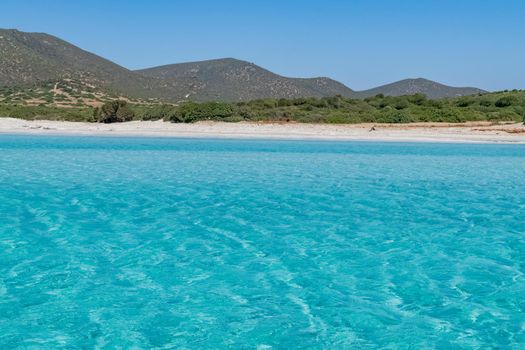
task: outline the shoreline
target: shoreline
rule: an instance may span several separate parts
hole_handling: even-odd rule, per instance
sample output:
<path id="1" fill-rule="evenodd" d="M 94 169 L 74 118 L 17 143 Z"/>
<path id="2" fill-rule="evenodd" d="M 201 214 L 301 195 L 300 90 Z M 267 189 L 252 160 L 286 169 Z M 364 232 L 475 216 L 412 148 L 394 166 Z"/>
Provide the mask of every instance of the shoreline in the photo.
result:
<path id="1" fill-rule="evenodd" d="M 0 134 L 75 136 L 145 137 L 204 138 L 227 139 L 290 140 L 349 141 L 407 142 L 479 143 L 525 144 L 525 127 L 520 123 L 508 123 L 472 122 L 459 124 L 443 123 L 381 124 L 310 124 L 294 123 L 242 122 L 232 123 L 207 121 L 188 124 L 177 124 L 161 121 L 135 121 L 123 123 L 106 124 L 41 120 L 32 121 L 10 118 L 0 118 Z"/>

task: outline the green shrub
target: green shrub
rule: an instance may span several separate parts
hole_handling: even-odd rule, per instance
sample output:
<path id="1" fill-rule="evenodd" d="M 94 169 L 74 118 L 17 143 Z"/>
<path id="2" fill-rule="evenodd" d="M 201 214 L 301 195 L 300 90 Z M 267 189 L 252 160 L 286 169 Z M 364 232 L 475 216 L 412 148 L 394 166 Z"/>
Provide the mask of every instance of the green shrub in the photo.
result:
<path id="1" fill-rule="evenodd" d="M 516 97 L 512 96 L 506 96 L 502 97 L 495 102 L 495 106 L 501 108 L 511 106 L 517 102 L 517 101 Z"/>
<path id="2" fill-rule="evenodd" d="M 377 122 L 384 123 L 409 123 L 415 121 L 408 114 L 400 111 L 395 110 L 397 111 L 388 111 L 384 113 L 381 113 L 378 117 Z"/>
<path id="3" fill-rule="evenodd" d="M 134 113 L 132 109 L 128 106 L 126 101 L 120 100 L 114 100 L 116 101 L 111 101 L 104 104 L 99 108 L 95 109 L 93 114 L 95 121 L 102 123 L 110 123 L 131 121 L 134 117 Z"/>
<path id="4" fill-rule="evenodd" d="M 489 99 L 481 99 L 479 102 L 480 106 L 487 107 L 489 107 L 493 105 L 493 102 Z"/>
<path id="5" fill-rule="evenodd" d="M 474 98 L 466 96 L 464 97 L 460 97 L 456 102 L 456 106 L 464 108 L 469 106 L 473 104 L 475 102 Z"/>
<path id="6" fill-rule="evenodd" d="M 182 104 L 177 108 L 173 112 L 167 119 L 172 122 L 179 122 L 190 123 L 199 120 L 222 120 L 233 116 L 233 109 L 232 105 L 228 103 L 218 102 L 197 103 L 193 102 L 187 102 Z"/>
<path id="7" fill-rule="evenodd" d="M 427 101 L 427 97 L 425 94 L 421 93 L 416 93 L 416 94 L 409 96 L 408 97 L 408 101 L 416 105 L 422 105 Z"/>
<path id="8" fill-rule="evenodd" d="M 393 105 L 395 109 L 400 110 L 408 108 L 410 105 L 410 104 L 407 100 L 403 98 L 399 98 Z"/>

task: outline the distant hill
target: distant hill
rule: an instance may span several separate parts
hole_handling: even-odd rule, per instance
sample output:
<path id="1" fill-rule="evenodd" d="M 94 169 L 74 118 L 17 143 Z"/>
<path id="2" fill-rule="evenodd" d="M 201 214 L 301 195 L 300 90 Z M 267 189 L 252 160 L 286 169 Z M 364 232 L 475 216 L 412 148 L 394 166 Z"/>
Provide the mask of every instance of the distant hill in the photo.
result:
<path id="1" fill-rule="evenodd" d="M 63 99 L 75 104 L 88 100 L 95 104 L 113 96 L 120 97 L 124 96 L 133 99 L 148 99 L 152 98 L 170 102 L 177 102 L 186 100 L 203 101 L 244 101 L 263 98 L 280 98 L 321 97 L 339 95 L 355 98 L 362 98 L 379 94 L 398 96 L 420 92 L 425 94 L 430 98 L 437 98 L 476 94 L 485 91 L 474 88 L 454 88 L 424 79 L 409 79 L 364 91 L 354 91 L 341 83 L 325 77 L 313 78 L 295 78 L 283 77 L 251 63 L 231 58 L 175 64 L 134 71 L 129 70 L 101 57 L 81 49 L 59 38 L 43 33 L 27 33 L 16 30 L 0 29 L 0 87 L 17 87 L 16 93 L 5 91 L 3 100 L 10 99 L 28 100 L 23 96 L 30 96 L 35 104 L 50 100 L 50 95 L 62 94 Z M 28 92 L 22 89 L 34 89 Z M 34 90 L 35 85 L 40 87 Z"/>
<path id="2" fill-rule="evenodd" d="M 160 79 L 168 87 L 185 93 L 184 98 L 199 101 L 215 100 L 236 101 L 243 101 L 270 97 L 279 98 L 314 97 L 333 96 L 339 94 L 345 96 L 351 96 L 353 91 L 341 83 L 325 77 L 305 79 L 284 77 L 271 72 L 252 63 L 231 58 L 168 65 L 135 71 L 145 76 Z"/>
<path id="3" fill-rule="evenodd" d="M 425 79 L 419 78 L 417 79 L 407 79 L 374 88 L 369 90 L 359 91 L 354 94 L 355 97 L 360 98 L 372 97 L 378 94 L 382 94 L 386 96 L 394 96 L 411 95 L 417 93 L 423 93 L 430 99 L 436 99 L 448 97 L 454 97 L 470 95 L 474 95 L 480 93 L 485 93 L 486 91 L 480 89 L 469 87 L 453 87 L 445 85 Z"/>
<path id="4" fill-rule="evenodd" d="M 199 101 L 217 100 L 240 101 L 258 99 L 267 97 L 282 98 L 309 97 L 321 97 L 339 95 L 355 98 L 364 98 L 382 94 L 388 96 L 398 96 L 422 93 L 431 99 L 472 95 L 487 92 L 480 89 L 469 87 L 452 87 L 421 78 L 404 80 L 362 91 L 354 91 L 343 84 L 328 78 L 313 78 L 307 79 L 283 77 L 251 63 L 231 58 L 175 64 L 135 71 L 145 76 L 162 80 L 165 87 L 187 94 L 183 98 Z"/>

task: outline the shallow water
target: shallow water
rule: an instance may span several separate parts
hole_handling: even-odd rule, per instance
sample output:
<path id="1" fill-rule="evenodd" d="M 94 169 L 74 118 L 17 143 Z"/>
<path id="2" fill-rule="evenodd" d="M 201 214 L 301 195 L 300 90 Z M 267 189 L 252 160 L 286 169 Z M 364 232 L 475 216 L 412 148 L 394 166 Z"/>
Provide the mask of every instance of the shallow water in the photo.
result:
<path id="1" fill-rule="evenodd" d="M 136 348 L 341 349 L 447 349 L 505 348 L 522 350 L 525 345 L 525 147 L 516 145 L 485 145 L 259 141 L 5 136 L 0 138 L 0 348 Z"/>

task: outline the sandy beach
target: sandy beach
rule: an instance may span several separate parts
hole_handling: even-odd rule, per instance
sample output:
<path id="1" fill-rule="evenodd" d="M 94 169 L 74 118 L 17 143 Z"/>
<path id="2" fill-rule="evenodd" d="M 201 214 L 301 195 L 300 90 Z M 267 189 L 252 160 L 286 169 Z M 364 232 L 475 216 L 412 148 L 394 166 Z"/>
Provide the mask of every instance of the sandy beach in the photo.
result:
<path id="1" fill-rule="evenodd" d="M 170 137 L 211 138 L 287 139 L 292 140 L 342 140 L 386 141 L 443 142 L 519 143 L 525 143 L 525 127 L 520 123 L 505 123 L 495 124 L 487 122 L 474 122 L 461 124 L 439 123 L 390 124 L 363 124 L 347 125 L 284 123 L 263 123 L 243 122 L 235 123 L 213 122 L 199 122 L 192 124 L 177 124 L 160 121 L 136 121 L 123 123 L 107 124 L 76 122 L 50 121 L 41 120 L 31 121 L 9 118 L 0 118 L 0 133 L 7 134 L 117 136 Z"/>

